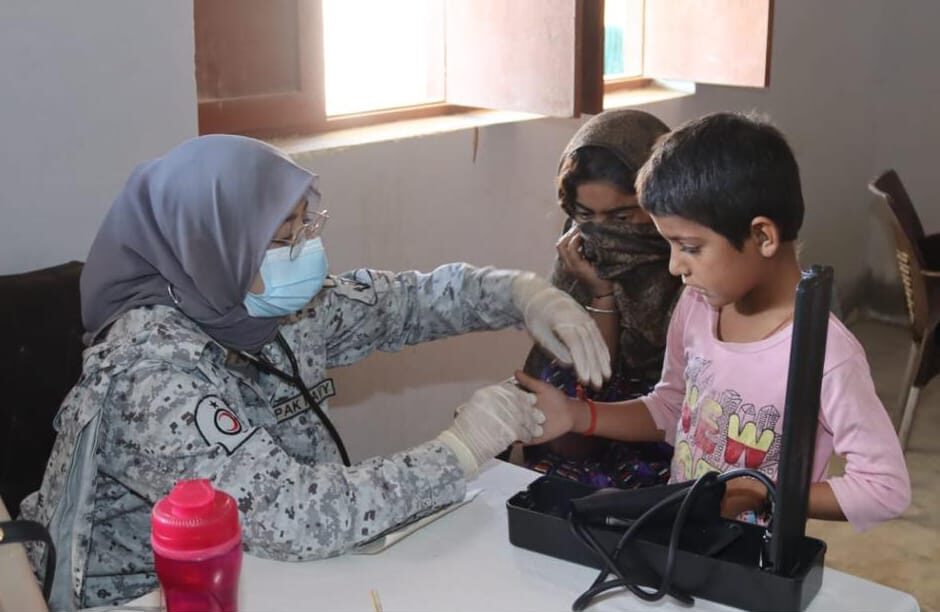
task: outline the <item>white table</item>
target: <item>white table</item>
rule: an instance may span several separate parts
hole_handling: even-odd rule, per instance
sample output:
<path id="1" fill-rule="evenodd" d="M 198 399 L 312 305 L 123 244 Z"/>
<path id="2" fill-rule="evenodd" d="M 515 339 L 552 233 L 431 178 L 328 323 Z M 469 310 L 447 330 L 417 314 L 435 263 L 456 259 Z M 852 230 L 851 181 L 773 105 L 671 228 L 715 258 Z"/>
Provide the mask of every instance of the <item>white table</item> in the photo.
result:
<path id="1" fill-rule="evenodd" d="M 375 612 L 370 590 L 377 591 L 383 612 L 460 611 L 476 612 L 567 611 L 576 597 L 596 578 L 597 570 L 518 548 L 509 543 L 505 502 L 540 474 L 495 460 L 487 464 L 470 487 L 485 490 L 474 501 L 446 515 L 377 555 L 351 555 L 304 563 L 275 562 L 245 555 L 240 588 L 240 607 L 243 612 L 311 610 Z M 912 595 L 827 568 L 821 589 L 808 609 L 820 611 L 845 610 L 876 610 L 890 612 L 918 612 L 919 605 Z M 591 612 L 634 610 L 687 610 L 668 597 L 654 604 L 645 603 L 625 592 L 599 601 L 587 609 Z M 697 598 L 695 610 L 731 610 L 727 607 Z M 150 607 L 159 602 L 159 594 L 152 593 L 131 603 Z"/>

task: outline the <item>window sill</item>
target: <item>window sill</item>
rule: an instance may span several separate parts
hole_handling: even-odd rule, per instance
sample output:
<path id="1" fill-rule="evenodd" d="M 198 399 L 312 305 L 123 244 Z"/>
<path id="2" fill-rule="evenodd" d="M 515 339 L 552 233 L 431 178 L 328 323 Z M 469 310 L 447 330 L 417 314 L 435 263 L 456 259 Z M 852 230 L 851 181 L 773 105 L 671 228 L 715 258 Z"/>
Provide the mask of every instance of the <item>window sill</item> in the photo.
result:
<path id="1" fill-rule="evenodd" d="M 400 121 L 335 131 L 309 136 L 267 139 L 270 143 L 292 156 L 296 156 L 381 142 L 395 141 L 493 125 L 520 122 L 546 118 L 542 115 L 517 112 L 480 109 L 464 113 Z M 647 87 L 618 91 L 604 95 L 604 110 L 641 105 L 683 97 L 694 93 L 694 83 L 654 81 Z"/>
<path id="2" fill-rule="evenodd" d="M 695 94 L 695 82 L 677 81 L 667 81 L 657 80 L 642 88 L 620 90 L 605 94 L 603 104 L 604 110 L 608 110 L 636 106 L 689 96 Z"/>

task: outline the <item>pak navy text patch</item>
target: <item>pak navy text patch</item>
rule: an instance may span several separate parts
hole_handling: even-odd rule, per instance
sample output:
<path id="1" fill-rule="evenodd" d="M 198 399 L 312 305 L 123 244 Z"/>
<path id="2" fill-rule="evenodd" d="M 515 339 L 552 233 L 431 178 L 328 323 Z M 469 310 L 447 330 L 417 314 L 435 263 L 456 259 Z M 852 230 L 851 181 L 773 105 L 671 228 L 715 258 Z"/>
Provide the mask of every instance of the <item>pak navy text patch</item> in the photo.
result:
<path id="1" fill-rule="evenodd" d="M 311 409 L 302 394 L 298 393 L 297 395 L 274 405 L 273 409 L 275 418 L 278 423 L 285 421 L 299 414 Z M 324 400 L 336 395 L 335 388 L 332 378 L 327 378 L 310 389 L 310 394 L 318 404 Z"/>

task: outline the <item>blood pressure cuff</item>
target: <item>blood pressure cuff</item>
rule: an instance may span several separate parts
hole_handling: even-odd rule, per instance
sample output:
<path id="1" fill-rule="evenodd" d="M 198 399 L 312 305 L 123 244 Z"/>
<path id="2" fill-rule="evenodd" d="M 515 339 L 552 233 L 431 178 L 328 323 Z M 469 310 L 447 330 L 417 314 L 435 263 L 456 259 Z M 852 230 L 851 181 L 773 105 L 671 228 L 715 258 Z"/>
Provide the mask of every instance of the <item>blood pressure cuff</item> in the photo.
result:
<path id="1" fill-rule="evenodd" d="M 658 503 L 676 493 L 691 487 L 694 481 L 687 482 L 628 490 L 612 488 L 601 489 L 591 494 L 571 501 L 573 513 L 583 520 L 591 522 L 602 522 L 610 518 L 633 522 Z M 687 522 L 711 522 L 719 519 L 721 503 L 725 490 L 725 483 L 713 480 L 700 485 L 687 518 Z M 649 517 L 649 524 L 670 524 L 674 521 L 682 501 L 680 499 Z"/>

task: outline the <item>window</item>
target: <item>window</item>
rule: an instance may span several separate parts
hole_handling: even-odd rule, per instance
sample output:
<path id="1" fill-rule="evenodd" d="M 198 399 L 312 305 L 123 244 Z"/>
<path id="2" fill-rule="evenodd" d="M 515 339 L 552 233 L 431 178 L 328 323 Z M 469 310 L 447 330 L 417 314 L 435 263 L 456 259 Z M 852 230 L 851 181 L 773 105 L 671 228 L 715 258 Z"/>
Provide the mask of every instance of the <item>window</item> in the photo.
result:
<path id="1" fill-rule="evenodd" d="M 604 92 L 661 78 L 758 86 L 766 85 L 771 0 L 297 0 L 194 0 L 197 88 L 200 133 L 226 132 L 259 135 L 309 134 L 378 122 L 459 112 L 469 108 L 489 108 L 568 117 L 601 112 Z"/>
<path id="2" fill-rule="evenodd" d="M 322 0 L 325 113 L 329 117 L 428 104 L 439 104 L 445 101 L 444 77 L 445 73 L 444 0 Z"/>
<path id="3" fill-rule="evenodd" d="M 605 83 L 609 84 L 619 82 L 623 80 L 643 77 L 644 0 L 604 0 L 604 57 L 603 62 Z"/>

